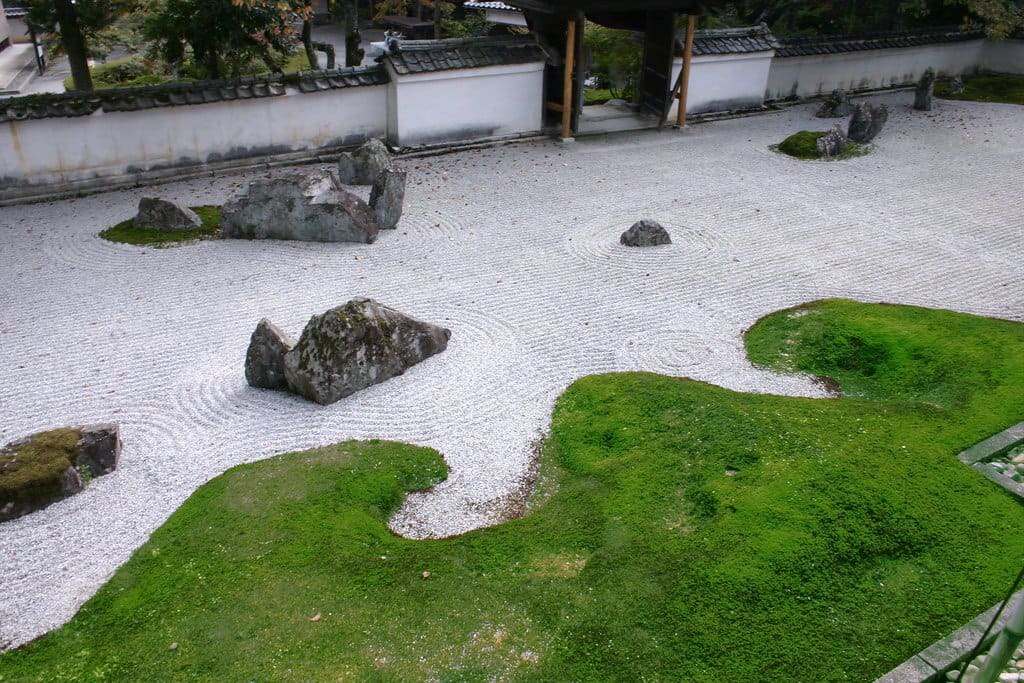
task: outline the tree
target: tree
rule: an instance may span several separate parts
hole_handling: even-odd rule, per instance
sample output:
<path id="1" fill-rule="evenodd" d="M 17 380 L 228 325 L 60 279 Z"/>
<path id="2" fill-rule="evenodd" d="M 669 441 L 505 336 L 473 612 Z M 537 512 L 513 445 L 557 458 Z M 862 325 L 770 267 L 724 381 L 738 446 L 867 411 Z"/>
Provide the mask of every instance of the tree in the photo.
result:
<path id="1" fill-rule="evenodd" d="M 191 51 L 192 60 L 207 78 L 223 78 L 226 66 L 236 76 L 247 61 L 258 57 L 272 71 L 280 70 L 284 58 L 294 43 L 294 21 L 308 19 L 313 10 L 308 0 L 166 0 L 165 4 L 145 22 L 144 33 L 153 43 L 153 48 L 166 62 L 181 67 Z"/>
<path id="2" fill-rule="evenodd" d="M 985 25 L 988 35 L 993 38 L 1005 38 L 1024 29 L 1024 3 L 1020 0 L 966 0 L 967 9 L 981 20 Z M 961 3 L 949 3 L 958 5 Z"/>
<path id="3" fill-rule="evenodd" d="M 38 0 L 31 5 L 27 18 L 29 23 L 45 31 L 58 33 L 63 51 L 68 56 L 75 90 L 92 91 L 93 85 L 88 66 L 89 41 L 93 38 L 117 16 L 132 8 L 132 2 L 109 0 Z"/>

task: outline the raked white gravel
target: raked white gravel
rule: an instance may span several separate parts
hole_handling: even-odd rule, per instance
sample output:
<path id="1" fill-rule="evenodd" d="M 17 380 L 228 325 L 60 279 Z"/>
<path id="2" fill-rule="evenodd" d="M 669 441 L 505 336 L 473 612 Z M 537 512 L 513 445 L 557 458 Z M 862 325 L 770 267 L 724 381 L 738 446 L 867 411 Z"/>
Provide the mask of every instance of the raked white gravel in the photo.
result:
<path id="1" fill-rule="evenodd" d="M 140 196 L 153 194 L 196 204 L 220 204 L 258 174 L 197 180 L 60 202 L 0 208 L 0 442 L 59 425 L 107 421 L 120 422 L 125 447 L 119 469 L 74 497 L 0 526 L 0 646 L 13 647 L 62 624 L 198 486 L 236 464 L 346 439 L 393 439 L 437 448 L 452 468 L 449 480 L 428 495 L 414 495 L 390 524 L 396 532 L 418 538 L 459 534 L 500 520 L 501 502 L 518 489 L 530 467 L 530 443 L 547 428 L 554 400 L 575 378 L 592 373 L 640 369 L 692 377 L 740 391 L 821 396 L 808 378 L 779 376 L 755 369 L 745 358 L 741 335 L 759 316 L 809 300 L 837 296 L 938 307 L 1024 320 L 1022 167 L 1024 107 L 941 102 L 929 115 L 910 111 L 912 92 L 875 97 L 893 107 L 889 123 L 870 156 L 832 163 L 794 161 L 767 148 L 798 129 L 826 129 L 831 122 L 812 118 L 813 106 L 667 131 L 581 139 L 568 146 L 549 140 L 405 161 L 410 177 L 406 211 L 397 231 L 382 233 L 376 245 L 219 241 L 163 250 L 111 244 L 96 237 L 99 230 L 132 216 Z M 400 376 L 326 407 L 245 385 L 242 366 L 250 333 L 262 316 L 297 336 L 310 315 L 363 295 L 454 331 L 449 349 Z M 619 234 L 640 217 L 652 217 L 669 228 L 674 244 L 645 250 L 618 246 Z"/>

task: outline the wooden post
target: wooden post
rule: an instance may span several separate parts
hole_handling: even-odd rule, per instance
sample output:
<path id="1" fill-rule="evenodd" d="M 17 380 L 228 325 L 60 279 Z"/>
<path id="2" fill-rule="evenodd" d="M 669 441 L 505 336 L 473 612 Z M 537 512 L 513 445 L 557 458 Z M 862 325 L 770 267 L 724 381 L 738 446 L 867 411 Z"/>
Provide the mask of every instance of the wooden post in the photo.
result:
<path id="1" fill-rule="evenodd" d="M 571 18 L 568 22 L 568 27 L 564 65 L 562 124 L 562 140 L 568 140 L 571 136 L 571 130 L 573 91 L 573 76 L 575 60 L 576 42 L 576 20 Z"/>
<path id="2" fill-rule="evenodd" d="M 688 88 L 690 71 L 695 24 L 695 16 L 691 14 L 688 18 L 685 40 L 679 99 L 677 114 L 677 123 L 680 128 L 686 127 L 686 112 Z"/>

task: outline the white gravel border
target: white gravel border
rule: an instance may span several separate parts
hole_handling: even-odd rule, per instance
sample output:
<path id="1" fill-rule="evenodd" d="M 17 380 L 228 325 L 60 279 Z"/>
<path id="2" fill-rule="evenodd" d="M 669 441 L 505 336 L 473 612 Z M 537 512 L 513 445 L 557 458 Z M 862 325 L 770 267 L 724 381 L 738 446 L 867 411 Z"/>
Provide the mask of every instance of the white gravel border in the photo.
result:
<path id="1" fill-rule="evenodd" d="M 530 442 L 547 427 L 554 400 L 574 379 L 590 373 L 640 369 L 687 376 L 739 390 L 820 397 L 821 391 L 805 378 L 776 376 L 753 368 L 744 357 L 741 333 L 764 314 L 809 300 L 837 296 L 938 307 L 1024 320 L 1021 160 L 1024 156 L 1024 107 L 937 101 L 937 111 L 922 115 L 909 110 L 912 92 L 872 98 L 889 104 L 893 112 L 873 154 L 837 163 L 799 162 L 767 149 L 797 129 L 826 129 L 831 122 L 812 118 L 813 106 L 669 131 L 581 139 L 569 147 L 549 140 L 405 161 L 411 175 L 406 212 L 397 231 L 384 233 L 375 245 L 219 241 L 172 249 L 139 248 L 100 241 L 96 232 L 131 216 L 141 195 L 176 197 L 189 204 L 222 203 L 255 175 L 197 180 L 60 202 L 0 208 L 0 442 L 64 424 L 119 421 L 125 445 L 120 468 L 76 496 L 0 527 L 0 647 L 14 647 L 62 624 L 199 485 L 238 463 L 351 438 L 393 439 L 438 448 L 451 467 L 451 477 L 429 495 L 412 495 L 391 528 L 417 538 L 457 534 L 498 521 L 495 503 L 516 489 L 529 469 Z M 396 378 L 326 407 L 245 385 L 242 366 L 249 335 L 262 316 L 296 336 L 310 316 L 357 296 L 366 296 L 454 331 L 448 350 Z M 643 215 L 667 225 L 675 244 L 642 251 L 618 246 L 618 234 Z"/>

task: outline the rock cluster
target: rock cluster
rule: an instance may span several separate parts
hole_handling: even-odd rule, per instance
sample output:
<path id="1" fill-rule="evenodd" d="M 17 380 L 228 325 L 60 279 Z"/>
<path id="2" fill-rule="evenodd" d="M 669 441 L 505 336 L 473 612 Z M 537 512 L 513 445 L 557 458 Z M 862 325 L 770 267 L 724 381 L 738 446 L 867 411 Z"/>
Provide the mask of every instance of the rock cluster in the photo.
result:
<path id="1" fill-rule="evenodd" d="M 917 86 L 915 93 L 914 109 L 921 111 L 928 111 L 932 110 L 934 86 L 936 78 L 935 71 L 929 67 L 922 76 Z"/>
<path id="2" fill-rule="evenodd" d="M 957 95 L 965 93 L 965 86 L 961 76 L 954 76 L 949 82 L 945 91 L 947 95 Z"/>
<path id="3" fill-rule="evenodd" d="M 671 239 L 666 229 L 654 220 L 648 219 L 642 219 L 634 224 L 620 236 L 620 243 L 625 246 L 636 247 L 644 247 L 671 244 Z"/>
<path id="4" fill-rule="evenodd" d="M 175 232 L 199 228 L 202 224 L 201 218 L 191 209 L 177 201 L 151 197 L 142 197 L 139 202 L 137 215 L 133 219 L 133 223 L 136 228 L 152 229 L 167 232 Z"/>
<path id="5" fill-rule="evenodd" d="M 446 349 L 451 334 L 450 330 L 412 318 L 370 299 L 358 298 L 312 318 L 295 344 L 266 320 L 261 320 L 251 340 L 246 359 L 246 380 L 254 387 L 286 390 L 321 404 L 330 404 L 359 390 L 401 374 L 411 366 Z"/>
<path id="6" fill-rule="evenodd" d="M 816 116 L 820 118 L 844 118 L 850 115 L 851 111 L 851 104 L 845 91 L 841 87 L 833 90 L 829 97 L 824 101 L 817 111 Z"/>
<path id="7" fill-rule="evenodd" d="M 888 118 L 888 109 L 884 104 L 876 107 L 867 102 L 861 102 L 855 105 L 848 127 L 847 137 L 854 142 L 863 143 L 871 142 L 883 128 Z"/>
<path id="8" fill-rule="evenodd" d="M 848 139 L 842 131 L 841 127 L 837 124 L 832 127 L 827 133 L 816 141 L 817 148 L 820 156 L 824 158 L 837 157 L 844 152 L 848 144 Z"/>
<path id="9" fill-rule="evenodd" d="M 222 207 L 221 226 L 223 235 L 229 238 L 300 240 L 324 242 L 348 242 L 371 243 L 377 238 L 379 228 L 373 209 L 359 198 L 341 188 L 335 175 L 327 170 L 310 174 L 290 173 L 271 179 L 259 179 L 250 184 L 247 193 L 231 200 Z"/>
<path id="10" fill-rule="evenodd" d="M 11 443 L 0 449 L 0 521 L 6 521 L 46 507 L 52 503 L 81 491 L 90 479 L 110 473 L 117 467 L 122 446 L 116 424 L 98 424 L 93 426 L 72 427 L 42 432 Z"/>

